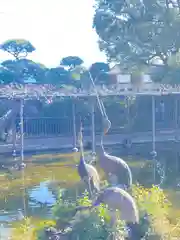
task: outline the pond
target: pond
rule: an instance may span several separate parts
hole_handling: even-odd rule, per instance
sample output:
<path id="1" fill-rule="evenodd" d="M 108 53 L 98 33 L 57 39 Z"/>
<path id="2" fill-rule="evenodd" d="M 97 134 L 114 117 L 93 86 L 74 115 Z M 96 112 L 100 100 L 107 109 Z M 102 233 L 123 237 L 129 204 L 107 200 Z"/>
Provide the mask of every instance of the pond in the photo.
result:
<path id="1" fill-rule="evenodd" d="M 78 162 L 79 157 L 79 153 L 71 154 L 52 154 L 45 154 L 28 156 L 25 158 L 27 165 L 24 171 L 6 170 L 0 172 L 0 229 L 1 239 L 7 239 L 15 222 L 20 221 L 25 216 L 32 217 L 33 221 L 38 221 L 42 219 L 51 219 L 51 208 L 55 202 L 58 193 L 58 189 L 76 185 L 80 181 L 75 164 Z M 149 186 L 154 183 L 158 184 L 161 183 L 161 187 L 165 189 L 169 196 L 169 198 L 173 205 L 173 210 L 170 217 L 174 220 L 180 217 L 180 204 L 179 200 L 180 192 L 180 152 L 178 143 L 169 143 L 165 144 L 158 144 L 157 149 L 158 155 L 156 163 L 152 161 L 150 156 L 151 146 L 150 144 L 136 145 L 129 150 L 116 146 L 107 150 L 116 156 L 120 156 L 126 159 L 132 169 L 134 182 L 138 181 L 142 184 Z M 154 165 L 156 170 L 154 172 Z"/>

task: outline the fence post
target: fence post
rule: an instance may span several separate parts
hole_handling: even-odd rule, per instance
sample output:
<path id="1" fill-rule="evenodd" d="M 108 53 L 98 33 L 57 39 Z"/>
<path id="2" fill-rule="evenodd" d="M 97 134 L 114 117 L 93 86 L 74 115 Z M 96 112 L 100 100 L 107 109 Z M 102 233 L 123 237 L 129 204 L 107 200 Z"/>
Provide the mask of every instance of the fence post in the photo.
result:
<path id="1" fill-rule="evenodd" d="M 76 118 L 75 103 L 75 99 L 72 98 L 72 117 L 73 131 L 73 150 L 76 151 L 77 151 L 77 141 L 76 126 Z"/>
<path id="2" fill-rule="evenodd" d="M 156 178 L 156 155 L 157 157 L 156 148 L 155 142 L 156 140 L 156 132 L 155 119 L 156 121 L 155 114 L 155 96 L 152 95 L 152 153 L 151 151 L 153 162 L 154 167 L 153 172 L 153 177 L 155 182 Z"/>
<path id="3" fill-rule="evenodd" d="M 21 163 L 25 162 L 24 161 L 24 101 L 25 100 L 21 99 L 20 112 L 20 126 L 21 142 L 21 152 L 20 150 L 21 154 Z"/>
<path id="4" fill-rule="evenodd" d="M 96 150 L 96 146 L 95 131 L 95 110 L 94 103 L 94 99 L 92 99 L 91 106 L 91 116 L 92 130 L 92 154 L 95 154 Z"/>

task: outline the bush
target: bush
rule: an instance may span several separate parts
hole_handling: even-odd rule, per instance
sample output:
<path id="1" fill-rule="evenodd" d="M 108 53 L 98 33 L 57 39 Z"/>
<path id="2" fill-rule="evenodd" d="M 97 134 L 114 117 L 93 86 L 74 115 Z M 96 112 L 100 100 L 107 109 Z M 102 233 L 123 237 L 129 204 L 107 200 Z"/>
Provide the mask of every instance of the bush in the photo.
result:
<path id="1" fill-rule="evenodd" d="M 34 221 L 34 220 L 30 218 L 26 218 L 19 222 L 14 224 L 10 240 L 17 240 L 22 239 L 31 240 L 35 240 L 40 239 L 38 240 L 43 240 L 44 230 L 45 227 L 53 226 L 57 225 L 55 221 L 46 220 Z"/>
<path id="2" fill-rule="evenodd" d="M 77 239 L 77 235 L 79 240 L 90 239 L 106 239 L 115 231 L 118 235 L 120 231 L 122 236 L 124 233 L 124 224 L 120 221 L 118 221 L 117 227 L 115 230 L 110 228 L 109 224 L 110 218 L 106 206 L 102 205 L 95 209 L 91 211 L 85 211 L 76 213 L 76 206 L 91 206 L 92 203 L 88 196 L 88 194 L 86 191 L 81 198 L 76 199 L 71 197 L 68 198 L 67 196 L 69 193 L 68 191 L 64 194 L 60 191 L 59 199 L 53 209 L 53 213 L 57 222 L 57 229 L 62 229 L 63 231 L 67 231 L 67 234 L 70 234 L 72 239 Z"/>
<path id="3" fill-rule="evenodd" d="M 91 211 L 84 211 L 76 213 L 76 206 L 91 206 L 92 202 L 88 197 L 87 191 L 80 197 L 76 198 L 75 189 L 69 189 L 65 191 L 60 191 L 59 198 L 53 209 L 53 214 L 56 221 L 56 229 L 61 229 L 61 231 L 71 239 L 77 239 L 77 235 L 79 240 L 92 239 L 107 239 L 113 233 L 117 235 L 117 239 L 123 239 L 127 235 L 127 231 L 123 222 L 119 219 L 116 227 L 114 230 L 110 225 L 110 219 L 109 212 L 106 206 L 102 205 Z M 145 188 L 139 185 L 135 185 L 132 189 L 132 194 L 136 200 L 140 213 L 140 230 L 138 234 L 145 235 L 144 239 L 149 240 L 153 239 L 160 240 L 160 239 L 167 240 L 180 237 L 178 223 L 174 224 L 169 222 L 169 212 L 171 209 L 171 205 L 162 189 L 156 186 L 152 186 L 151 188 Z M 42 223 L 34 228 L 34 235 L 36 231 L 36 237 L 30 239 L 46 240 L 44 228 L 48 226 L 48 224 L 43 225 Z M 49 222 L 49 226 L 55 225 L 55 222 Z M 140 239 L 136 236 L 133 236 L 133 240 Z M 23 237 L 23 239 L 27 239 L 27 237 Z M 18 238 L 12 238 L 13 240 Z M 27 228 L 27 226 L 23 228 Z"/>
<path id="4" fill-rule="evenodd" d="M 141 216 L 146 212 L 150 221 L 150 226 L 147 233 L 145 234 L 149 236 L 148 240 L 152 238 L 149 237 L 153 235 L 159 236 L 159 239 L 163 239 L 164 240 L 169 239 L 173 239 L 173 237 L 180 237 L 177 226 L 171 224 L 169 220 L 169 213 L 171 209 L 171 204 L 168 199 L 164 191 L 157 186 L 153 186 L 150 188 L 145 188 L 139 185 L 137 185 L 133 187 L 132 193 L 134 197 L 135 198 L 139 208 Z"/>

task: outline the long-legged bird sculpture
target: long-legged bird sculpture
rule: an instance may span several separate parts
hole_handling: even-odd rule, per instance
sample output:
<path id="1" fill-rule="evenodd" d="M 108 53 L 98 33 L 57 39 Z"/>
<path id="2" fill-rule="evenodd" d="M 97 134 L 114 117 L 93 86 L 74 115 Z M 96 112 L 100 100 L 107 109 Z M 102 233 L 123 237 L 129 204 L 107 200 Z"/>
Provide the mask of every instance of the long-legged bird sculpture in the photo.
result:
<path id="1" fill-rule="evenodd" d="M 104 135 L 107 133 L 111 125 L 110 121 L 108 119 L 104 119 L 103 122 L 103 131 L 101 137 L 101 142 L 100 149 L 98 153 L 99 158 L 99 162 L 100 166 L 109 177 L 113 177 L 115 178 L 115 182 L 114 183 L 122 186 L 128 188 L 132 185 L 132 173 L 130 168 L 126 162 L 122 159 L 118 157 L 107 154 L 104 149 L 103 140 Z"/>
<path id="2" fill-rule="evenodd" d="M 117 184 L 126 185 L 127 188 L 131 186 L 132 184 L 132 174 L 130 169 L 127 163 L 122 159 L 118 157 L 107 154 L 104 149 L 103 143 L 103 139 L 104 135 L 106 135 L 109 130 L 111 126 L 111 122 L 109 120 L 103 103 L 98 94 L 93 78 L 90 73 L 89 71 L 89 76 L 95 91 L 98 105 L 100 112 L 102 116 L 103 124 L 103 130 L 101 138 L 101 142 L 99 154 L 99 162 L 101 167 L 108 176 L 111 177 L 111 181 L 113 177 L 114 179 L 113 183 Z"/>
<path id="3" fill-rule="evenodd" d="M 108 206 L 108 209 L 111 210 L 111 213 L 115 213 L 111 216 L 111 224 L 114 225 L 117 221 L 116 209 L 117 210 L 119 210 L 120 214 L 120 219 L 125 222 L 130 231 L 130 235 L 137 235 L 139 230 L 139 211 L 137 207 L 136 203 L 133 197 L 127 192 L 121 188 L 117 187 L 109 187 L 104 189 L 99 192 L 97 197 L 96 198 L 93 202 L 91 206 L 81 206 L 76 208 L 76 211 L 80 211 L 89 209 L 90 210 L 98 206 L 102 203 Z"/>
<path id="4" fill-rule="evenodd" d="M 95 167 L 91 165 L 86 163 L 84 157 L 83 145 L 82 132 L 82 127 L 81 125 L 80 134 L 80 161 L 78 167 L 78 173 L 82 181 L 83 180 L 88 186 L 91 197 L 92 195 L 92 191 L 94 191 L 98 192 L 100 189 L 100 180 L 99 175 Z"/>

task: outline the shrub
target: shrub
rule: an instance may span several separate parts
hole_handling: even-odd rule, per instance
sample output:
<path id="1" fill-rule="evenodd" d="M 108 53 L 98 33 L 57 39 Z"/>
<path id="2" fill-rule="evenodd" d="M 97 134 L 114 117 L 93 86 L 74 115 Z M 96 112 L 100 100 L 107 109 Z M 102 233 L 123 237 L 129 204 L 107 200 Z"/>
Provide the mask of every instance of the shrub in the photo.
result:
<path id="1" fill-rule="evenodd" d="M 77 235 L 79 240 L 90 239 L 108 239 L 112 232 L 118 236 L 118 239 L 124 239 L 127 233 L 125 225 L 122 221 L 118 220 L 117 226 L 113 229 L 110 225 L 110 218 L 108 209 L 105 205 L 101 205 L 97 208 L 91 211 L 84 211 L 76 213 L 76 206 L 91 206 L 92 202 L 88 197 L 88 193 L 86 192 L 80 197 L 76 198 L 75 191 L 74 189 L 70 189 L 64 192 L 60 190 L 59 198 L 54 207 L 53 208 L 53 212 L 56 223 L 56 228 L 66 232 L 71 236 L 71 239 L 77 239 Z M 169 223 L 169 212 L 171 209 L 171 205 L 162 189 L 156 186 L 152 186 L 151 188 L 145 188 L 139 185 L 135 185 L 132 189 L 132 194 L 136 200 L 140 213 L 140 230 L 143 234 L 146 233 L 144 239 L 148 240 L 155 239 L 163 239 L 163 240 L 176 238 L 180 237 L 178 222 L 175 224 Z M 27 229 L 23 232 L 18 230 L 22 234 L 29 233 L 34 237 L 33 239 L 45 240 L 45 234 L 42 229 L 49 225 L 47 224 L 43 225 L 42 223 L 35 227 L 33 233 L 27 231 L 28 227 L 26 222 L 25 226 L 21 225 L 21 229 Z M 55 222 L 48 224 L 55 227 Z M 26 235 L 22 235 L 24 239 L 28 239 Z M 134 235 L 132 239 L 136 239 Z M 11 238 L 14 240 L 19 238 Z M 20 227 L 16 228 L 20 230 Z"/>
<path id="2" fill-rule="evenodd" d="M 180 237 L 178 234 L 176 226 L 172 225 L 169 220 L 169 213 L 172 207 L 166 195 L 162 189 L 157 186 L 153 186 L 150 188 L 145 188 L 139 185 L 137 185 L 132 187 L 132 193 L 138 205 L 140 212 L 141 215 L 145 213 L 146 212 L 149 218 L 150 222 L 150 226 L 148 230 L 147 235 L 154 235 L 159 236 L 159 239 L 173 239 L 173 237 Z"/>
<path id="3" fill-rule="evenodd" d="M 67 198 L 68 193 L 63 194 L 62 191 L 59 196 L 59 199 L 53 209 L 54 216 L 57 222 L 57 227 L 62 229 L 62 225 L 64 228 L 63 230 L 69 229 L 67 228 L 70 227 L 71 234 L 73 235 L 72 239 L 76 239 L 77 235 L 79 240 L 90 239 L 107 239 L 114 231 L 118 234 L 121 233 L 121 235 L 124 234 L 124 224 L 120 221 L 118 221 L 117 228 L 113 229 L 109 226 L 109 222 L 110 218 L 108 214 L 107 207 L 103 205 L 101 205 L 97 208 L 91 211 L 86 211 L 80 212 L 75 215 L 76 211 L 75 210 L 77 206 L 91 206 L 92 203 L 88 196 L 87 192 L 84 193 L 84 195 L 76 200 L 71 197 Z"/>
<path id="4" fill-rule="evenodd" d="M 10 240 L 15 240 L 23 239 L 30 240 L 35 240 L 40 239 L 38 240 L 43 240 L 43 232 L 44 228 L 50 226 L 54 226 L 56 225 L 55 221 L 46 220 L 34 221 L 35 220 L 30 218 L 26 218 L 21 221 L 17 223 L 14 223 L 12 232 Z"/>

